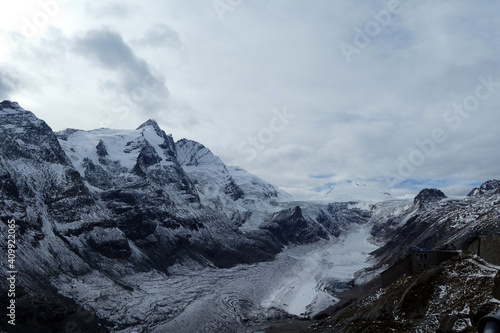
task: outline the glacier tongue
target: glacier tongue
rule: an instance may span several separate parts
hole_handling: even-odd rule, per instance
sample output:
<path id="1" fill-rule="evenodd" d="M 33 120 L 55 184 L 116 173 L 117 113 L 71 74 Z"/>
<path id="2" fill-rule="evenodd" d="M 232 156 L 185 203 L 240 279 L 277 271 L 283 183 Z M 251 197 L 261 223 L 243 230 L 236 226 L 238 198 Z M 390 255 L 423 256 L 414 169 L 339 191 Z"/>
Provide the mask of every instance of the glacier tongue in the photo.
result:
<path id="1" fill-rule="evenodd" d="M 376 248 L 366 240 L 369 236 L 369 229 L 363 226 L 354 228 L 346 237 L 288 248 L 277 256 L 276 260 L 248 265 L 240 265 L 225 269 L 206 268 L 194 270 L 184 266 L 175 267 L 176 273 L 169 276 L 153 271 L 124 276 L 120 283 L 131 288 L 125 290 L 102 274 L 95 272 L 80 278 L 61 275 L 54 279 L 53 283 L 59 286 L 61 294 L 73 297 L 81 304 L 96 311 L 97 316 L 119 323 L 115 332 L 139 332 L 145 330 L 161 333 L 166 332 L 190 333 L 195 332 L 244 332 L 247 324 L 273 318 L 287 317 L 286 313 L 299 316 L 312 316 L 335 302 L 333 295 L 335 288 L 343 289 L 342 285 L 353 278 L 355 272 L 369 265 L 368 253 Z"/>
<path id="2" fill-rule="evenodd" d="M 281 283 L 262 304 L 265 308 L 278 307 L 293 315 L 302 316 L 313 316 L 335 302 L 332 292 L 336 289 L 344 289 L 343 283 L 353 279 L 354 273 L 368 266 L 368 253 L 376 249 L 376 246 L 368 242 L 370 235 L 370 227 L 355 227 L 345 236 L 329 241 L 321 241 L 313 245 L 289 249 L 278 256 L 278 261 L 282 255 L 292 258 L 295 262 L 289 270 L 282 270 Z"/>
<path id="3" fill-rule="evenodd" d="M 354 229 L 347 237 L 287 248 L 273 261 L 222 269 L 178 266 L 172 267 L 173 275 L 167 276 L 153 271 L 125 276 L 117 283 L 106 276 L 96 272 L 77 278 L 61 275 L 53 280 L 53 284 L 58 286 L 61 294 L 74 298 L 78 303 L 96 311 L 97 316 L 121 324 L 116 328 L 116 332 L 139 332 L 147 328 L 156 327 L 153 332 L 244 332 L 245 325 L 249 322 L 256 322 L 272 318 L 287 317 L 286 313 L 302 316 L 312 316 L 335 302 L 332 292 L 353 278 L 354 272 L 367 266 L 368 253 L 376 247 L 366 242 L 370 232 L 365 226 L 358 229 Z M 128 291 L 123 289 L 124 285 L 129 287 Z"/>

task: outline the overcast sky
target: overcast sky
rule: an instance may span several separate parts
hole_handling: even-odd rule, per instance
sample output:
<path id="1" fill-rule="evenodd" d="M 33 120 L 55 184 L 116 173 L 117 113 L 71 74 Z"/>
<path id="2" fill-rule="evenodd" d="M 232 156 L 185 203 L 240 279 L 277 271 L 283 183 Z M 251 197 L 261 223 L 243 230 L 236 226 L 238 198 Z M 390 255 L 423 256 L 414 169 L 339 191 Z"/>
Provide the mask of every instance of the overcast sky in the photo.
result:
<path id="1" fill-rule="evenodd" d="M 473 186 L 486 180 L 500 177 L 500 15 L 500 3 L 496 1 L 400 1 L 262 0 L 147 0 L 143 1 L 25 0 L 0 4 L 0 100 L 11 99 L 43 119 L 55 130 L 69 128 L 92 129 L 102 127 L 134 129 L 151 117 L 176 139 L 187 138 L 203 143 L 228 164 L 238 165 L 296 195 L 305 196 L 349 180 L 356 180 L 401 194 L 427 187 L 439 187 L 449 194 L 464 194 Z"/>

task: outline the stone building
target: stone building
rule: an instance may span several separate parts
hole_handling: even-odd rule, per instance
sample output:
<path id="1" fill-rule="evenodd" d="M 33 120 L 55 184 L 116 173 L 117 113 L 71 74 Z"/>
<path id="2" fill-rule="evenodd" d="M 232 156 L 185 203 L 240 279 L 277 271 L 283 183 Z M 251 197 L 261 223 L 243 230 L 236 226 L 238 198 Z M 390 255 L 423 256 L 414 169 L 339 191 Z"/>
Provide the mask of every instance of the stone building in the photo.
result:
<path id="1" fill-rule="evenodd" d="M 412 258 L 411 253 L 405 257 L 391 266 L 387 269 L 380 273 L 381 287 L 385 287 L 391 284 L 400 277 L 404 275 L 412 275 Z"/>
<path id="2" fill-rule="evenodd" d="M 467 251 L 477 255 L 486 261 L 492 264 L 496 265 L 500 265 L 500 235 L 496 234 L 497 235 L 479 235 L 472 239 L 463 249 Z"/>
<path id="3" fill-rule="evenodd" d="M 434 266 L 436 266 L 454 256 L 459 254 L 459 252 L 454 250 L 437 250 L 429 248 L 424 248 L 412 247 L 408 255 L 384 271 L 380 273 L 381 281 L 381 286 L 385 287 L 391 284 L 400 277 L 404 275 L 411 275 Z"/>
<path id="4" fill-rule="evenodd" d="M 412 262 L 412 273 L 414 274 L 426 269 L 430 267 L 436 266 L 445 261 L 458 254 L 458 251 L 448 250 L 430 250 L 426 249 L 412 248 L 411 252 Z"/>

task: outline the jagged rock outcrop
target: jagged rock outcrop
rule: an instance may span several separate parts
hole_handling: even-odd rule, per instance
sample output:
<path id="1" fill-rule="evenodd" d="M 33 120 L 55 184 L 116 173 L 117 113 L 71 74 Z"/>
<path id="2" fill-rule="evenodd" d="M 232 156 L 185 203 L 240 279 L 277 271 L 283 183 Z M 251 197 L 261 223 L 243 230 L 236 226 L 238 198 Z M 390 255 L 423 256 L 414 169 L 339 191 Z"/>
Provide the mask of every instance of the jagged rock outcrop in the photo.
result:
<path id="1" fill-rule="evenodd" d="M 299 206 L 282 211 L 274 215 L 271 220 L 262 227 L 263 229 L 268 230 L 282 243 L 285 244 L 293 243 L 297 244 L 314 242 L 322 238 L 324 239 L 328 238 L 328 232 L 320 225 L 312 225 L 305 219 Z"/>
<path id="2" fill-rule="evenodd" d="M 468 196 L 475 196 L 493 192 L 499 192 L 500 190 L 500 180 L 489 180 L 485 182 L 478 188 L 474 188 L 471 192 L 469 192 Z"/>
<path id="3" fill-rule="evenodd" d="M 446 195 L 441 191 L 440 190 L 431 188 L 431 189 L 426 188 L 426 189 L 421 190 L 418 194 L 414 199 L 414 204 L 418 206 L 420 208 L 424 208 L 427 204 L 439 201 L 446 198 Z"/>

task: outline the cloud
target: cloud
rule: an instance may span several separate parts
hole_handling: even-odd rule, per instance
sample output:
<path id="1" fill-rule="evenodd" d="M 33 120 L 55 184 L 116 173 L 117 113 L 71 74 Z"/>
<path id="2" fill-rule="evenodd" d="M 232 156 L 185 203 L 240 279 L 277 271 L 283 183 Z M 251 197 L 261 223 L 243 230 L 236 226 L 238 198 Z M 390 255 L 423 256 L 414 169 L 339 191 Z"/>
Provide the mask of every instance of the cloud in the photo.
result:
<path id="1" fill-rule="evenodd" d="M 145 61 L 136 57 L 131 49 L 123 40 L 119 33 L 108 29 L 103 29 L 99 30 L 89 30 L 84 37 L 77 38 L 75 42 L 75 48 L 78 53 L 92 57 L 96 60 L 103 66 L 113 70 L 121 68 L 125 69 L 129 67 L 132 72 L 140 72 L 143 74 L 148 72 L 147 65 Z"/>
<path id="2" fill-rule="evenodd" d="M 133 44 L 142 47 L 146 46 L 149 47 L 167 47 L 173 49 L 179 49 L 183 46 L 180 38 L 177 32 L 170 27 L 164 24 L 156 24 L 147 30 L 143 38 L 131 40 Z"/>
<path id="3" fill-rule="evenodd" d="M 86 2 L 86 10 L 92 17 L 97 18 L 116 17 L 120 18 L 124 18 L 132 14 L 132 9 L 128 6 L 122 3 L 114 2 L 109 2 L 102 5 L 94 6 Z"/>
<path id="4" fill-rule="evenodd" d="M 342 42 L 355 45 L 356 30 L 376 23 L 373 14 L 387 9 L 388 0 L 370 2 L 317 0 L 313 4 L 298 0 L 282 1 L 244 1 L 225 12 L 223 22 L 209 0 L 171 1 L 152 0 L 148 3 L 112 0 L 85 6 L 65 6 L 58 17 L 51 21 L 60 31 L 47 27 L 41 35 L 22 44 L 5 63 L 17 73 L 0 70 L 3 76 L 0 90 L 34 111 L 56 128 L 81 126 L 96 128 L 102 114 L 111 121 L 107 126 L 117 128 L 134 128 L 146 118 L 154 118 L 177 138 L 184 137 L 201 142 L 226 161 L 236 164 L 277 185 L 299 192 L 320 188 L 329 182 L 377 180 L 386 188 L 387 173 L 400 176 L 401 158 L 419 163 L 395 185 L 396 190 L 438 184 L 471 184 L 499 176 L 500 156 L 496 153 L 500 135 L 493 125 L 500 123 L 500 86 L 474 111 L 464 116 L 451 114 L 460 124 L 454 127 L 442 117 L 475 92 L 480 76 L 500 82 L 500 31 L 497 14 L 500 4 L 491 1 L 472 3 L 468 0 L 401 2 L 401 9 L 348 63 L 339 46 Z M 273 140 L 268 139 L 275 110 L 286 108 L 296 116 L 288 125 L 273 132 Z M 437 127 L 444 130 L 447 138 L 427 154 L 423 145 Z M 257 137 L 262 147 L 253 160 L 248 159 L 249 137 Z M 247 142 L 246 150 L 241 153 L 240 144 Z M 423 151 L 425 158 L 421 164 L 418 158 Z"/>
<path id="5" fill-rule="evenodd" d="M 335 175 L 333 174 L 327 174 L 323 175 L 310 175 L 311 178 L 320 179 L 330 178 L 331 177 Z"/>
<path id="6" fill-rule="evenodd" d="M 13 91 L 14 91 L 19 87 L 20 83 L 18 78 L 17 78 L 12 70 L 6 67 L 2 66 L 0 66 L 0 100 L 3 100 L 8 98 Z"/>
<path id="7" fill-rule="evenodd" d="M 124 41 L 122 37 L 119 33 L 106 28 L 88 31 L 83 37 L 76 38 L 73 43 L 74 51 L 92 63 L 116 74 L 118 78 L 105 81 L 103 85 L 105 89 L 114 91 L 117 98 L 121 99 L 117 103 L 118 107 L 130 107 L 126 104 L 132 104 L 149 116 L 154 116 L 167 108 L 169 91 L 165 84 L 164 79 L 154 73 L 146 61 L 138 57 L 130 47 Z"/>

